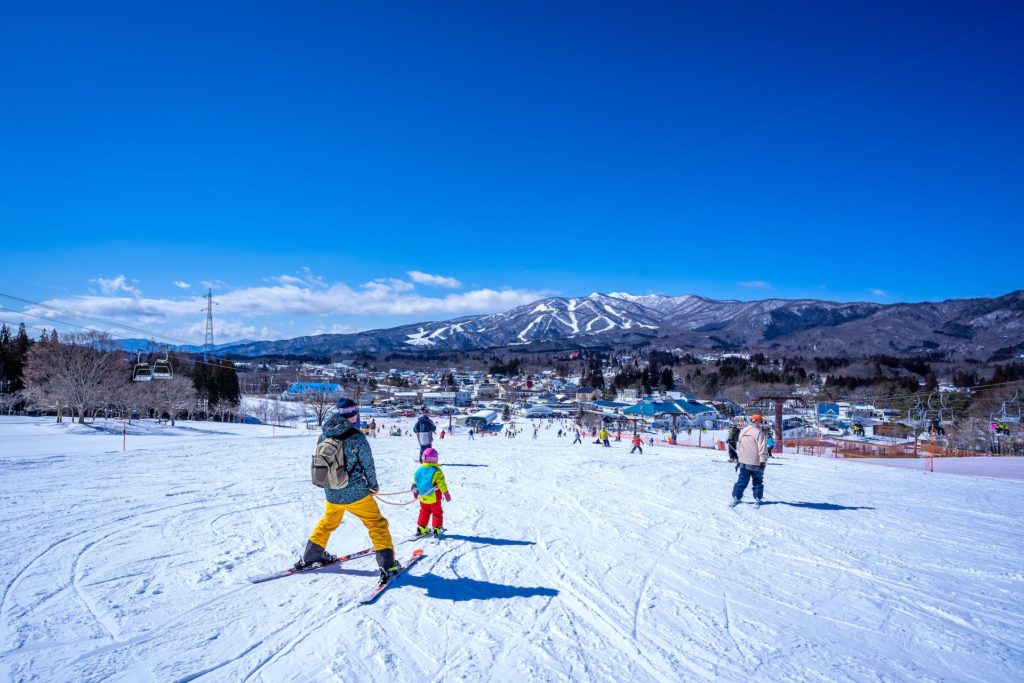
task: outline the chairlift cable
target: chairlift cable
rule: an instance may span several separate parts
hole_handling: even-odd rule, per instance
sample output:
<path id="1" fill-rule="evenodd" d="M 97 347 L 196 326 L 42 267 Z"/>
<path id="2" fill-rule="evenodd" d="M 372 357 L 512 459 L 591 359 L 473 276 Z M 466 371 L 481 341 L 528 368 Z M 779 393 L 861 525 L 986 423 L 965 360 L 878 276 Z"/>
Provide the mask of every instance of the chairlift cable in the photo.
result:
<path id="1" fill-rule="evenodd" d="M 148 341 L 155 343 L 157 339 L 164 339 L 189 345 L 197 346 L 187 340 L 134 327 L 103 319 L 88 316 L 61 308 L 11 295 L 0 292 L 0 296 L 32 305 L 50 309 L 62 313 L 108 326 L 115 327 L 135 332 L 146 336 Z M 125 335 L 96 329 L 85 325 L 49 318 L 40 314 L 23 311 L 19 311 L 0 305 L 0 309 L 22 316 L 28 316 L 61 325 L 77 327 L 82 329 L 105 332 L 113 337 L 128 340 L 134 339 Z M 209 356 L 212 360 L 229 361 L 226 357 Z M 203 363 L 215 366 L 217 364 Z"/>

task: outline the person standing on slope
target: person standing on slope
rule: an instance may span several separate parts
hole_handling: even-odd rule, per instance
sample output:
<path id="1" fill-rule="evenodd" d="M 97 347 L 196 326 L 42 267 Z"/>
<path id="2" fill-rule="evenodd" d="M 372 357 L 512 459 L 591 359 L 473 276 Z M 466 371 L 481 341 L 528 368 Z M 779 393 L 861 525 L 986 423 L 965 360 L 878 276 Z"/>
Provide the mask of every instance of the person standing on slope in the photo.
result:
<path id="1" fill-rule="evenodd" d="M 602 426 L 599 433 L 599 441 L 606 447 L 610 447 L 609 440 L 609 434 L 606 429 Z"/>
<path id="2" fill-rule="evenodd" d="M 753 479 L 753 485 L 752 490 L 755 504 L 758 508 L 761 504 L 763 493 L 763 480 L 766 464 L 767 452 L 767 439 L 762 425 L 763 419 L 760 415 L 756 414 L 751 417 L 751 422 L 740 431 L 738 439 L 738 462 L 736 466 L 739 473 L 738 479 L 733 488 L 731 506 L 736 506 L 741 500 L 748 483 Z"/>
<path id="3" fill-rule="evenodd" d="M 432 533 L 435 538 L 440 538 L 443 531 L 443 512 L 441 498 L 448 502 L 452 499 L 443 472 L 438 464 L 439 456 L 437 451 L 432 447 L 424 450 L 422 454 L 422 465 L 415 471 L 411 489 L 414 497 L 418 499 L 421 507 L 417 523 L 416 536 L 428 536 L 431 532 L 430 521 L 432 515 L 433 521 Z"/>
<path id="4" fill-rule="evenodd" d="M 388 522 L 382 515 L 372 494 L 379 490 L 372 453 L 366 436 L 355 426 L 359 420 L 359 406 L 349 398 L 341 398 L 336 405 L 337 411 L 324 424 L 318 444 L 328 437 L 341 440 L 349 479 L 347 486 L 339 489 L 325 488 L 326 502 L 324 513 L 307 542 L 302 558 L 295 566 L 301 568 L 313 564 L 333 561 L 336 557 L 325 550 L 330 536 L 340 525 L 345 512 L 350 512 L 365 526 L 370 536 L 380 570 L 380 583 L 387 583 L 402 567 L 396 560 Z"/>
<path id="5" fill-rule="evenodd" d="M 424 409 L 422 414 L 413 427 L 413 431 L 417 438 L 420 448 L 420 456 L 428 448 L 432 446 L 433 435 L 436 430 L 436 426 L 430 419 L 428 410 Z"/>
<path id="6" fill-rule="evenodd" d="M 571 444 L 582 443 L 581 438 L 581 432 L 578 428 L 575 433 L 574 441 Z"/>
<path id="7" fill-rule="evenodd" d="M 738 424 L 732 423 L 729 427 L 726 441 L 728 448 L 728 461 L 732 463 L 737 462 L 737 443 L 740 431 Z"/>

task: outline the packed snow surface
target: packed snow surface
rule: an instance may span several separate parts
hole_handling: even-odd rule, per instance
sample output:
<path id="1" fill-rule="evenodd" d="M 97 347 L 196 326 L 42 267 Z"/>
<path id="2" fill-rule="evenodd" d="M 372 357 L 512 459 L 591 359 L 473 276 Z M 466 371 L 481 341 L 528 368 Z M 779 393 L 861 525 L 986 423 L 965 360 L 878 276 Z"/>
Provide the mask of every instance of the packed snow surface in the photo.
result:
<path id="1" fill-rule="evenodd" d="M 695 681 L 1024 681 L 1024 534 L 1020 481 L 886 467 L 785 454 L 767 467 L 765 505 L 727 506 L 735 473 L 719 451 L 659 445 L 632 456 L 626 440 L 609 448 L 556 436 L 557 426 L 507 439 L 503 434 L 470 440 L 464 431 L 436 443 L 454 500 L 444 506 L 449 537 L 440 543 L 409 541 L 418 506 L 383 506 L 402 558 L 422 546 L 427 555 L 371 606 L 357 605 L 377 580 L 373 558 L 256 585 L 249 578 L 291 565 L 323 509 L 323 493 L 309 483 L 308 466 L 316 432 L 267 426 L 182 423 L 175 427 L 134 424 L 122 453 L 121 422 L 76 425 L 29 418 L 0 418 L 0 591 L 0 680 L 77 681 Z M 408 489 L 419 452 L 412 437 L 387 437 L 388 420 L 382 436 L 371 441 L 384 491 Z M 368 535 L 357 521 L 347 517 L 328 545 L 336 553 L 366 548 Z"/>

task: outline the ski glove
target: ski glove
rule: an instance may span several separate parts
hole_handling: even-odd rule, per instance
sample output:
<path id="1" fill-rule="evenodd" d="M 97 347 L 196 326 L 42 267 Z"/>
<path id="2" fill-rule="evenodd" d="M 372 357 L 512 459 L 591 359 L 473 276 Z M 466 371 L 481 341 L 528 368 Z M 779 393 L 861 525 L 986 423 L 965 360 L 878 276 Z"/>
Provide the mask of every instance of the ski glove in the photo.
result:
<path id="1" fill-rule="evenodd" d="M 738 471 L 740 467 L 739 463 L 738 461 L 735 465 L 735 471 Z"/>
<path id="2" fill-rule="evenodd" d="M 419 496 L 417 487 L 414 483 L 410 489 L 414 499 L 418 499 Z"/>
<path id="3" fill-rule="evenodd" d="M 443 495 L 444 499 L 446 502 L 450 502 L 451 501 L 451 497 L 450 493 L 446 492 Z"/>

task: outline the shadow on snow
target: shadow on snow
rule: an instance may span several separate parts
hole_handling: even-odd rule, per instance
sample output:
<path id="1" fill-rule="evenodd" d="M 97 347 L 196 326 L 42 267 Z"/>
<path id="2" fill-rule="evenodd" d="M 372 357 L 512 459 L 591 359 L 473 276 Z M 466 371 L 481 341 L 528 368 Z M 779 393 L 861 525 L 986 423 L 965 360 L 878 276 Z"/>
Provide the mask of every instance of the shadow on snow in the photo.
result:
<path id="1" fill-rule="evenodd" d="M 558 596 L 559 590 L 541 587 L 520 587 L 494 583 L 463 577 L 453 579 L 430 574 L 419 576 L 406 574 L 402 579 L 403 583 L 425 589 L 428 597 L 442 600 L 461 601 L 475 600 L 525 598 L 538 596 L 553 597 Z"/>
<path id="2" fill-rule="evenodd" d="M 534 545 L 535 542 L 518 540 L 473 536 L 469 536 L 456 534 L 449 534 L 445 533 L 444 536 L 445 539 L 466 541 L 472 543 L 477 543 L 489 545 L 506 546 L 521 546 Z"/>
<path id="3" fill-rule="evenodd" d="M 794 507 L 829 511 L 848 510 L 874 510 L 874 507 L 864 506 L 846 506 L 829 503 L 795 502 L 779 501 L 764 501 L 761 506 L 774 505 L 786 505 Z"/>

